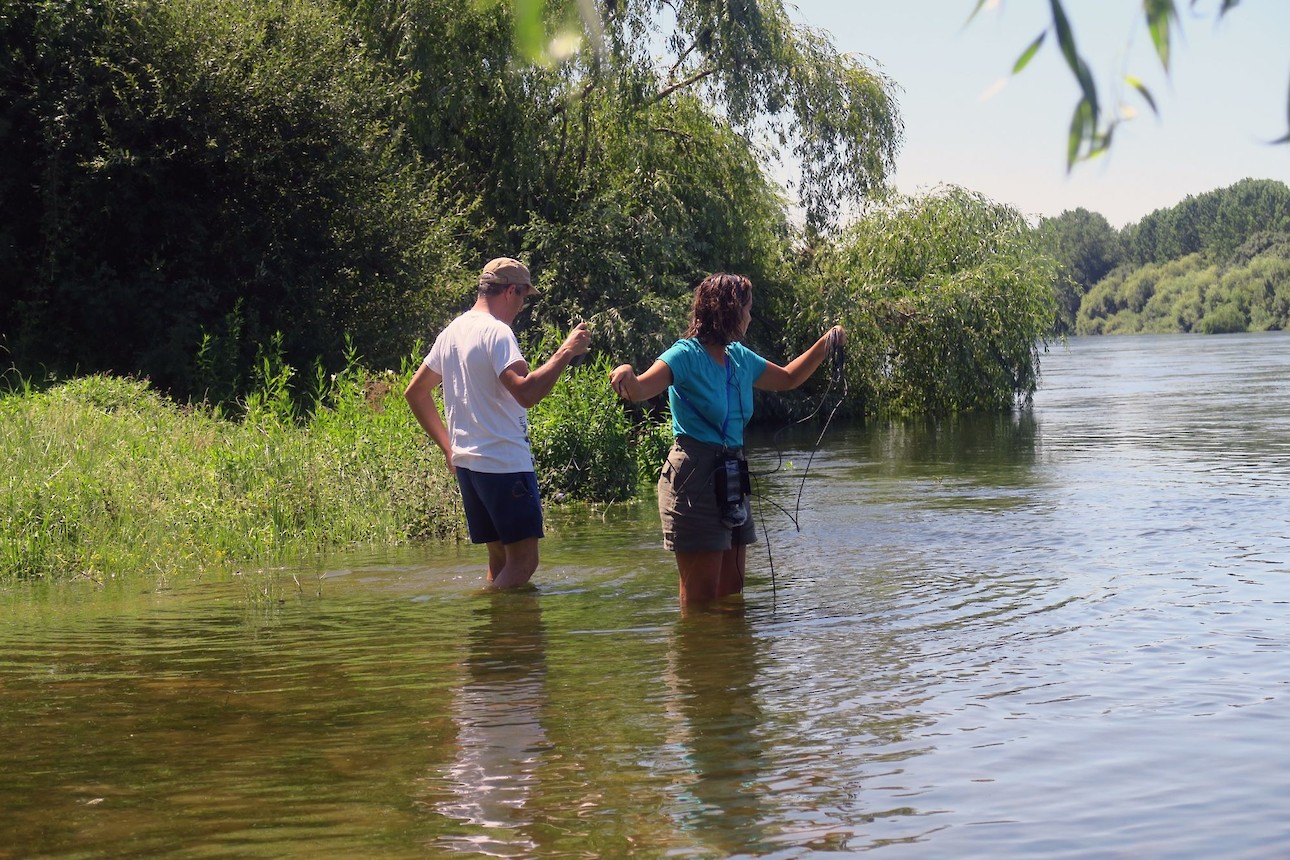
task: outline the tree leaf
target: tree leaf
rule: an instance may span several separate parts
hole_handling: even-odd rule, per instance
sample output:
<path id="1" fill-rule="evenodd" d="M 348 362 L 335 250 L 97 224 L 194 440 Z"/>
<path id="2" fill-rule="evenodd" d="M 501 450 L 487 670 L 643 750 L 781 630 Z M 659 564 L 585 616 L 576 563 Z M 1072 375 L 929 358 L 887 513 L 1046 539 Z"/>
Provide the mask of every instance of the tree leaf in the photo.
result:
<path id="1" fill-rule="evenodd" d="M 1046 28 L 1027 48 L 1020 56 L 1015 63 L 1012 70 L 1012 74 L 1015 75 L 1022 71 L 1025 67 L 1033 58 L 1042 44 L 1048 32 Z"/>
<path id="2" fill-rule="evenodd" d="M 1274 144 L 1283 144 L 1290 143 L 1290 131 L 1285 136 L 1272 142 Z M 1288 99 L 1287 112 L 1287 117 L 1288 127 L 1290 127 L 1290 99 Z"/>
<path id="3" fill-rule="evenodd" d="M 1219 11 L 1218 16 L 1220 18 L 1227 13 L 1230 9 L 1234 8 L 1239 4 L 1240 0 L 1223 0 L 1222 4 Z M 1194 11 L 1200 0 L 1191 0 L 1191 6 Z"/>
<path id="4" fill-rule="evenodd" d="M 545 0 L 511 0 L 514 20 L 514 37 L 516 46 L 527 60 L 534 63 L 543 62 L 546 56 L 546 35 L 544 22 Z"/>
<path id="5" fill-rule="evenodd" d="M 1084 101 L 1088 102 L 1090 128 L 1088 132 L 1090 136 L 1094 133 L 1101 114 L 1098 93 L 1090 71 L 1088 67 L 1081 58 L 1078 64 L 1078 69 L 1075 76 L 1080 85 Z"/>
<path id="6" fill-rule="evenodd" d="M 1113 135 L 1118 123 L 1117 121 L 1112 121 L 1102 134 L 1094 134 L 1091 140 L 1089 149 L 1085 156 L 1086 161 L 1094 158 L 1102 155 L 1109 151 L 1111 144 Z"/>
<path id="7" fill-rule="evenodd" d="M 1076 107 L 1072 117 L 1068 140 L 1067 166 L 1068 172 L 1080 158 L 1080 152 L 1086 140 L 1091 140 L 1095 121 L 1092 116 L 1092 110 L 1087 98 L 1081 98 Z"/>
<path id="8" fill-rule="evenodd" d="M 1078 54 L 1073 33 L 1060 0 L 1050 0 L 1054 26 L 1064 58 L 1076 79 L 1082 91 L 1082 104 L 1087 104 L 1092 128 L 1087 132 L 1090 136 L 1096 126 L 1100 112 L 1097 90 L 1091 74 L 1086 64 Z"/>
<path id="9" fill-rule="evenodd" d="M 594 0 L 577 0 L 577 6 L 585 27 L 591 36 L 593 44 L 596 50 L 603 53 L 605 49 L 604 40 L 604 25 Z"/>
<path id="10" fill-rule="evenodd" d="M 1073 33 L 1060 0 L 1050 0 L 1054 26 L 1062 52 L 1071 71 L 1078 74 L 1078 67 L 1081 62 L 1077 51 Z"/>
<path id="11" fill-rule="evenodd" d="M 1164 68 L 1169 70 L 1171 26 L 1177 15 L 1173 0 L 1143 0 L 1145 15 L 1154 46 Z"/>
<path id="12" fill-rule="evenodd" d="M 1135 89 L 1136 89 L 1152 110 L 1156 117 L 1160 115 L 1154 99 L 1145 85 L 1137 77 L 1126 75 L 1124 80 Z"/>
<path id="13" fill-rule="evenodd" d="M 970 23 L 981 10 L 991 0 L 978 0 L 975 7 L 969 16 L 967 23 Z"/>

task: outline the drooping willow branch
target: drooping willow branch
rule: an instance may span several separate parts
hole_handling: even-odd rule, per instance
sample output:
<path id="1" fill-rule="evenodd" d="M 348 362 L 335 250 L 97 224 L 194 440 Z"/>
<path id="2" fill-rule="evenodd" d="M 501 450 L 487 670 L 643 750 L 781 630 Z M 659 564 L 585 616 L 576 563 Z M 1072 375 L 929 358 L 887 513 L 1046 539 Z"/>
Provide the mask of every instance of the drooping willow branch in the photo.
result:
<path id="1" fill-rule="evenodd" d="M 659 91 L 647 104 L 657 104 L 678 90 L 684 89 L 714 74 L 719 70 L 715 67 L 711 67 L 699 71 L 684 80 L 672 84 Z"/>

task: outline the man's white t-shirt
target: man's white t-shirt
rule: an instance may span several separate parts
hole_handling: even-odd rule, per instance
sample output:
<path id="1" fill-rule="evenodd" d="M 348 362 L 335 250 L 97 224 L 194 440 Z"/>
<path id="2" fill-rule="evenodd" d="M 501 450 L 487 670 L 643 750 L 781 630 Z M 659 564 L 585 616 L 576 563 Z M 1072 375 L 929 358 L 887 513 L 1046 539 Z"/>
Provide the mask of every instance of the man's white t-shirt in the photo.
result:
<path id="1" fill-rule="evenodd" d="M 524 359 L 511 327 L 484 311 L 470 310 L 455 319 L 439 335 L 423 363 L 442 378 L 444 411 L 451 440 L 453 464 L 474 471 L 492 473 L 530 472 L 535 469 L 529 441 L 526 411 L 502 384 L 499 377 L 504 369 Z"/>

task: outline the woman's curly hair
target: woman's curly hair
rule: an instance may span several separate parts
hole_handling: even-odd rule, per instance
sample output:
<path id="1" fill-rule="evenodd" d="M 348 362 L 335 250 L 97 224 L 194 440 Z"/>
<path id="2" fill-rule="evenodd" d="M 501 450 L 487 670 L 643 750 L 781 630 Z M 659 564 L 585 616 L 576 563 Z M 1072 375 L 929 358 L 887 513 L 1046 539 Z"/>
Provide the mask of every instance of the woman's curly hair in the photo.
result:
<path id="1" fill-rule="evenodd" d="M 705 278 L 696 289 L 692 306 L 690 324 L 684 337 L 695 338 L 702 344 L 724 346 L 739 339 L 742 335 L 743 311 L 752 301 L 752 285 L 750 280 L 744 276 L 724 273 L 714 273 Z"/>

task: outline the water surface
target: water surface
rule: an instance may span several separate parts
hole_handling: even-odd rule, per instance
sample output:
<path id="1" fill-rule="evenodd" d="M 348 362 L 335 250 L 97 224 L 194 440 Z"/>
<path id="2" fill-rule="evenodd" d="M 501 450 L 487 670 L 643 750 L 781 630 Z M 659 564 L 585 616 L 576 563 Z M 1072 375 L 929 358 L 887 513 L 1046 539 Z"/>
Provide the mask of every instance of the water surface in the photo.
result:
<path id="1" fill-rule="evenodd" d="M 1264 857 L 1290 854 L 1290 745 L 1286 745 L 1290 579 L 1290 335 L 1170 336 L 1077 339 L 1048 353 L 1034 408 L 1003 417 L 832 426 L 801 481 L 818 427 L 758 441 L 759 483 L 767 538 L 750 552 L 750 581 L 742 611 L 678 613 L 675 572 L 650 506 L 552 512 L 535 593 L 481 595 L 482 554 L 470 546 L 437 545 L 318 558 L 286 569 L 188 581 L 18 586 L 0 596 L 0 857 L 169 857 L 466 856 L 803 857 L 871 853 L 886 857 Z"/>

